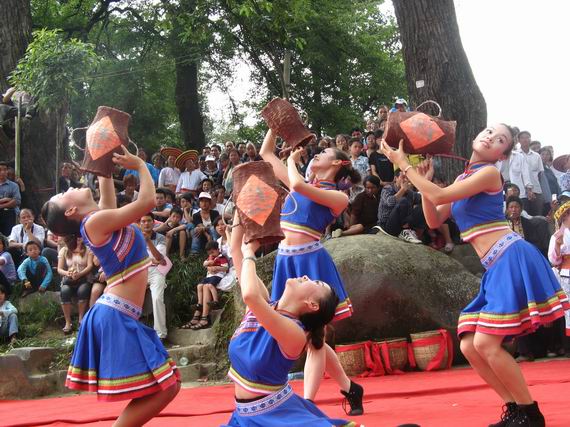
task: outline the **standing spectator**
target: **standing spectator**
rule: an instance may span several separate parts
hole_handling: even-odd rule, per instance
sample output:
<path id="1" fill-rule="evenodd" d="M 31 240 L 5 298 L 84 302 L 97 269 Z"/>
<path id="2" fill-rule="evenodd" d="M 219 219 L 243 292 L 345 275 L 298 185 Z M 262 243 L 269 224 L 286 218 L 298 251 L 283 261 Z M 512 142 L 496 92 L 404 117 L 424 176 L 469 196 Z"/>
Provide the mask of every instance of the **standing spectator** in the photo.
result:
<path id="1" fill-rule="evenodd" d="M 82 238 L 73 235 L 65 238 L 65 245 L 61 250 L 59 254 L 57 272 L 62 277 L 60 297 L 62 309 L 65 320 L 65 325 L 62 330 L 65 335 L 70 334 L 73 329 L 71 317 L 71 305 L 73 297 L 77 298 L 78 312 L 78 321 L 80 325 L 89 305 L 92 284 L 90 275 L 93 269 L 93 255 L 84 244 Z"/>
<path id="2" fill-rule="evenodd" d="M 140 159 L 144 161 L 152 177 L 155 186 L 158 184 L 159 172 L 152 164 L 147 162 L 147 155 L 145 150 L 139 147 L 137 155 Z M 135 175 L 139 179 L 138 172 L 139 171 L 128 169 L 125 171 L 125 175 Z"/>
<path id="3" fill-rule="evenodd" d="M 178 159 L 177 164 L 178 167 L 184 167 L 185 171 L 181 173 L 176 189 L 176 194 L 190 192 L 194 195 L 198 194 L 199 186 L 202 180 L 206 178 L 206 176 L 201 170 L 197 168 L 196 158 L 189 157 L 185 159 L 183 165 L 179 164 L 182 163 L 180 158 Z"/>
<path id="4" fill-rule="evenodd" d="M 406 100 L 402 98 L 398 98 L 394 103 L 393 107 L 390 110 L 390 112 L 405 112 L 409 111 L 408 108 L 407 102 Z"/>
<path id="5" fill-rule="evenodd" d="M 508 158 L 501 162 L 500 170 L 504 180 L 505 181 L 516 185 L 520 192 L 520 196 L 523 200 L 527 198 L 527 193 L 532 193 L 532 185 L 530 180 L 529 169 L 524 155 L 519 150 L 512 150 Z"/>
<path id="6" fill-rule="evenodd" d="M 164 160 L 161 154 L 157 152 L 153 154 L 151 158 L 152 160 L 152 164 L 157 171 L 159 176 L 164 164 Z"/>
<path id="7" fill-rule="evenodd" d="M 167 159 L 167 166 L 162 169 L 160 173 L 158 183 L 158 187 L 165 188 L 169 188 L 171 191 L 176 192 L 176 187 L 178 183 L 180 176 L 180 171 L 175 167 L 175 163 L 176 159 L 173 155 L 169 155 Z"/>
<path id="8" fill-rule="evenodd" d="M 353 137 L 350 142 L 350 157 L 352 164 L 353 168 L 358 171 L 362 179 L 363 180 L 369 173 L 370 168 L 369 165 L 369 161 L 367 157 L 362 155 L 363 145 L 361 139 L 357 137 Z"/>
<path id="9" fill-rule="evenodd" d="M 229 151 L 235 148 L 235 144 L 231 141 L 226 141 L 224 145 L 226 154 L 230 152 Z"/>
<path id="10" fill-rule="evenodd" d="M 370 174 L 379 178 L 381 182 L 381 188 L 388 184 L 392 183 L 394 179 L 394 166 L 386 156 L 379 150 L 379 144 L 382 139 L 382 133 L 378 131 L 374 133 L 375 139 L 373 144 L 370 142 L 368 147 L 371 151 L 369 155 Z"/>
<path id="11" fill-rule="evenodd" d="M 532 141 L 529 146 L 532 151 L 539 153 L 541 148 L 541 142 L 539 141 Z"/>
<path id="12" fill-rule="evenodd" d="M 237 147 L 236 147 L 239 154 L 241 160 L 245 155 L 246 153 L 246 144 L 242 142 L 241 142 L 237 144 Z"/>
<path id="13" fill-rule="evenodd" d="M 152 212 L 155 218 L 159 221 L 164 222 L 169 217 L 172 208 L 172 204 L 166 202 L 166 191 L 161 188 L 157 188 L 155 194 L 156 206 Z"/>
<path id="14" fill-rule="evenodd" d="M 146 242 L 148 255 L 152 263 L 148 270 L 148 282 L 151 293 L 153 309 L 154 329 L 161 340 L 166 340 L 168 331 L 166 324 L 166 307 L 164 301 L 164 293 L 166 286 L 166 272 L 159 267 L 167 264 L 166 258 L 167 254 L 166 241 L 164 236 L 153 231 L 153 217 L 150 213 L 143 216 L 140 221 L 140 227 Z"/>
<path id="15" fill-rule="evenodd" d="M 367 176 L 364 181 L 364 185 L 365 191 L 357 195 L 351 206 L 350 227 L 345 230 L 337 229 L 332 232 L 332 237 L 336 237 L 361 234 L 374 234 L 378 231 L 372 229 L 376 224 L 379 204 L 380 180 L 374 176 Z"/>
<path id="16" fill-rule="evenodd" d="M 240 164 L 240 156 L 238 150 L 233 149 L 228 152 L 229 160 L 229 164 L 224 172 L 223 179 L 223 185 L 227 193 L 231 194 L 233 190 L 233 169 Z"/>
<path id="17" fill-rule="evenodd" d="M 17 339 L 18 327 L 17 310 L 8 299 L 8 290 L 0 283 L 0 337 L 8 337 L 10 344 L 15 344 Z"/>
<path id="18" fill-rule="evenodd" d="M 120 195 L 127 196 L 131 202 L 136 201 L 138 197 L 138 192 L 136 189 L 138 186 L 138 180 L 136 176 L 132 175 L 126 175 L 123 179 L 123 188 L 125 189 L 117 194 Z"/>
<path id="19" fill-rule="evenodd" d="M 382 131 L 383 132 L 385 128 L 387 120 L 388 112 L 388 107 L 385 105 L 383 105 L 379 108 L 378 113 L 377 121 L 378 123 L 378 130 Z"/>
<path id="20" fill-rule="evenodd" d="M 548 255 L 548 248 L 550 237 L 549 227 L 547 221 L 542 217 L 538 216 L 531 219 L 527 219 L 522 216 L 523 203 L 521 199 L 515 196 L 510 196 L 506 202 L 506 215 L 510 228 L 526 240 L 536 246 L 546 259 Z"/>
<path id="21" fill-rule="evenodd" d="M 246 150 L 245 154 L 242 159 L 243 164 L 244 163 L 252 161 L 259 161 L 263 159 L 257 154 L 257 150 L 256 146 L 252 142 L 248 142 L 246 146 Z"/>
<path id="22" fill-rule="evenodd" d="M 366 151 L 361 155 L 364 155 L 369 158 L 372 153 L 376 152 L 376 151 L 378 147 L 376 143 L 375 135 L 374 131 L 370 131 L 366 133 L 365 146 Z"/>
<path id="23" fill-rule="evenodd" d="M 59 178 L 59 190 L 61 193 L 66 192 L 70 188 L 80 188 L 82 187 L 81 183 L 75 180 L 72 176 L 73 166 L 69 163 L 65 162 L 67 163 L 63 163 L 61 170 L 61 174 Z"/>
<path id="24" fill-rule="evenodd" d="M 23 298 L 32 293 L 38 291 L 41 293 L 45 292 L 50 284 L 53 277 L 52 269 L 47 259 L 40 255 L 40 246 L 34 241 L 28 241 L 25 245 L 25 250 L 27 257 L 18 268 L 17 272 L 19 279 L 24 282 L 24 289 L 21 296 Z"/>
<path id="25" fill-rule="evenodd" d="M 10 296 L 12 289 L 13 285 L 17 278 L 15 265 L 11 255 L 8 250 L 8 241 L 5 236 L 0 234 L 0 285 L 4 286 L 5 292 Z"/>
<path id="26" fill-rule="evenodd" d="M 221 185 L 224 173 L 227 168 L 229 164 L 229 155 L 225 152 L 220 155 L 219 165 L 220 163 L 219 172 L 220 172 L 218 176 L 217 182 L 214 184 L 218 185 Z"/>
<path id="27" fill-rule="evenodd" d="M 213 225 L 214 221 L 220 215 L 217 211 L 211 209 L 212 198 L 210 194 L 204 192 L 199 194 L 199 202 L 200 210 L 194 214 L 192 220 L 193 228 L 191 232 L 192 237 L 191 252 L 194 254 L 198 253 L 203 250 L 207 242 L 215 240 L 219 237 Z"/>
<path id="28" fill-rule="evenodd" d="M 217 144 L 215 144 L 211 146 L 211 154 L 214 158 L 216 163 L 216 167 L 219 168 L 219 158 L 221 154 L 221 147 Z"/>
<path id="29" fill-rule="evenodd" d="M 526 187 L 526 198 L 522 198 L 525 209 L 531 216 L 542 215 L 544 201 L 542 188 L 541 188 L 539 175 L 544 171 L 544 169 L 540 155 L 534 151 L 530 150 L 530 146 L 531 136 L 529 131 L 523 131 L 519 133 L 518 138 L 520 145 L 520 153 L 524 156 L 530 179 L 530 183 Z"/>
<path id="30" fill-rule="evenodd" d="M 547 147 L 542 147 L 539 151 L 541 158 L 543 163 L 544 171 L 543 175 L 547 183 L 551 196 L 549 197 L 545 197 L 544 203 L 545 205 L 545 210 L 543 213 L 545 216 L 550 210 L 550 205 L 553 200 L 554 195 L 560 195 L 561 192 L 557 177 L 552 166 L 553 160 L 553 152 Z"/>
<path id="31" fill-rule="evenodd" d="M 7 176 L 9 180 L 15 182 L 19 187 L 21 196 L 23 197 L 25 192 L 26 192 L 26 187 L 21 177 L 16 177 L 15 170 L 14 168 L 10 167 L 8 167 L 8 169 Z"/>
<path id="32" fill-rule="evenodd" d="M 16 208 L 19 208 L 21 201 L 21 196 L 18 184 L 9 180 L 7 176 L 8 170 L 8 165 L 6 162 L 0 161 L 0 233 L 6 236 L 10 234 L 12 229 L 16 223 Z"/>
<path id="33" fill-rule="evenodd" d="M 349 154 L 349 147 L 348 140 L 349 140 L 348 136 L 341 134 L 337 134 L 335 140 L 335 146 L 342 151 L 343 151 L 348 154 Z"/>
<path id="34" fill-rule="evenodd" d="M 221 180 L 221 173 L 218 167 L 217 159 L 212 155 L 206 157 L 205 162 L 206 162 L 206 166 L 203 172 L 211 181 L 212 183 L 216 183 Z"/>
<path id="35" fill-rule="evenodd" d="M 19 265 L 23 257 L 25 244 L 29 241 L 34 241 L 42 248 L 44 244 L 45 234 L 45 229 L 41 226 L 34 223 L 35 218 L 33 212 L 29 209 L 26 208 L 21 210 L 20 215 L 20 224 L 14 226 L 11 231 L 9 238 L 9 243 L 10 251 L 17 265 Z"/>
<path id="36" fill-rule="evenodd" d="M 405 175 L 401 171 L 397 171 L 394 183 L 387 185 L 382 189 L 378 212 L 378 224 L 383 231 L 390 235 L 395 236 L 405 241 L 416 244 L 423 243 L 418 238 L 415 229 L 425 229 L 425 219 L 423 215 L 421 204 L 421 196 L 412 190 L 412 187 Z"/>

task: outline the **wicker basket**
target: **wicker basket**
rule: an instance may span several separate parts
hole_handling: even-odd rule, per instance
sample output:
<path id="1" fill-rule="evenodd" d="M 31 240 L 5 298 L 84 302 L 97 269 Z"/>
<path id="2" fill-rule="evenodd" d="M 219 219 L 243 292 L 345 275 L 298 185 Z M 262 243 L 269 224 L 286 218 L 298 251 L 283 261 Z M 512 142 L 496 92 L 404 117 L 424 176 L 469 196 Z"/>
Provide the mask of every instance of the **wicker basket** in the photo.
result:
<path id="1" fill-rule="evenodd" d="M 315 136 L 307 130 L 297 110 L 287 100 L 280 98 L 275 98 L 265 106 L 261 113 L 267 124 L 272 130 L 286 142 L 289 147 L 293 148 L 297 146 L 303 146 L 309 143 Z"/>
<path id="2" fill-rule="evenodd" d="M 450 368 L 453 358 L 453 347 L 450 336 L 446 330 L 441 329 L 439 330 L 410 334 L 413 353 L 417 367 L 423 371 L 429 371 Z"/>
<path id="3" fill-rule="evenodd" d="M 388 374 L 402 372 L 408 363 L 408 344 L 406 338 L 393 338 L 374 343 L 380 347 L 383 364 Z"/>
<path id="4" fill-rule="evenodd" d="M 349 376 L 355 376 L 360 375 L 367 370 L 366 359 L 365 360 L 366 343 L 364 342 L 347 345 L 337 345 L 335 349 L 341 364 L 345 372 Z"/>

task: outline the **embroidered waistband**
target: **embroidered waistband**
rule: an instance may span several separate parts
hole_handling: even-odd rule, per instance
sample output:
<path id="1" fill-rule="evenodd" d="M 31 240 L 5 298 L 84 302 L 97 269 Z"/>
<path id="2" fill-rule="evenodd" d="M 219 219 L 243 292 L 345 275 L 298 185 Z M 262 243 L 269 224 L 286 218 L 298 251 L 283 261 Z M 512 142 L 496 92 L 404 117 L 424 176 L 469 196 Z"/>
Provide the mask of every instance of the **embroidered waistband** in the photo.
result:
<path id="1" fill-rule="evenodd" d="M 100 296 L 96 303 L 105 305 L 115 309 L 137 320 L 139 319 L 142 314 L 142 308 L 136 305 L 128 300 L 112 294 L 107 293 Z"/>
<path id="2" fill-rule="evenodd" d="M 481 259 L 481 263 L 485 269 L 489 269 L 500 257 L 509 246 L 522 238 L 519 234 L 513 232 L 504 236 L 495 243 L 489 250 Z"/>
<path id="3" fill-rule="evenodd" d="M 242 403 L 236 401 L 236 410 L 240 416 L 257 416 L 268 412 L 276 408 L 285 402 L 291 397 L 293 396 L 293 391 L 290 385 L 288 383 L 284 388 L 272 394 L 252 402 Z"/>
<path id="4" fill-rule="evenodd" d="M 314 252 L 320 250 L 323 246 L 320 241 L 309 242 L 304 244 L 298 245 L 291 245 L 291 246 L 283 244 L 284 243 L 279 244 L 278 251 L 278 255 L 284 255 L 288 256 L 304 254 Z"/>

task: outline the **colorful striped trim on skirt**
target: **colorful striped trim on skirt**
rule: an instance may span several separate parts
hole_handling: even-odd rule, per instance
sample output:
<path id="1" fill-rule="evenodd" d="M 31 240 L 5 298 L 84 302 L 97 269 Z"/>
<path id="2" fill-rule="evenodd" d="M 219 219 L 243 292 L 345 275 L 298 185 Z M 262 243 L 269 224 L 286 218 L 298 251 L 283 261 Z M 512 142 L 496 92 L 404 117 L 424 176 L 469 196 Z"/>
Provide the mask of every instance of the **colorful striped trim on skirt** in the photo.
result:
<path id="1" fill-rule="evenodd" d="M 528 308 L 526 308 L 517 313 L 499 314 L 480 312 L 466 313 L 462 313 L 459 318 L 458 327 L 458 335 L 467 332 L 480 332 L 489 334 L 514 336 L 532 332 L 536 329 L 538 325 L 551 322 L 563 316 L 565 310 L 570 310 L 570 306 L 567 295 L 561 290 L 557 292 L 554 296 L 547 301 L 538 303 L 533 302 L 529 302 Z"/>
<path id="2" fill-rule="evenodd" d="M 335 313 L 333 320 L 334 321 L 336 321 L 344 319 L 352 316 L 353 312 L 353 307 L 351 302 L 349 298 L 348 298 L 338 304 L 336 308 Z"/>
<path id="3" fill-rule="evenodd" d="M 254 382 L 247 379 L 243 377 L 231 366 L 228 373 L 228 377 L 237 384 L 243 388 L 253 393 L 257 393 L 267 395 L 275 393 L 284 388 L 284 384 L 274 385 Z"/>
<path id="4" fill-rule="evenodd" d="M 68 370 L 65 386 L 71 389 L 80 391 L 97 392 L 99 400 L 113 401 L 138 398 L 164 390 L 175 384 L 178 380 L 179 376 L 176 366 L 172 359 L 168 359 L 164 364 L 150 372 L 127 377 L 111 379 L 98 378 L 95 370 L 82 370 L 76 367 L 70 366 Z"/>

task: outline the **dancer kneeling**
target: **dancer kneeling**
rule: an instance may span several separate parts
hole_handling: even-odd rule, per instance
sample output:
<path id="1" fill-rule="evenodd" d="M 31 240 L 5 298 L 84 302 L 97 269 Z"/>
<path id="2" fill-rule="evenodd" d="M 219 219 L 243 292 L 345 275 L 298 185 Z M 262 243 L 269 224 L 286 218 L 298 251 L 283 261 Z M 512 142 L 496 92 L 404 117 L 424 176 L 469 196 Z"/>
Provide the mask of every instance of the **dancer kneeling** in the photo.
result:
<path id="1" fill-rule="evenodd" d="M 249 242 L 233 253 L 240 280 L 242 296 L 248 310 L 230 342 L 229 353 L 231 367 L 228 375 L 235 383 L 236 408 L 229 422 L 229 426 L 273 427 L 286 426 L 342 426 L 351 427 L 357 424 L 339 419 L 330 419 L 312 403 L 295 394 L 288 383 L 288 373 L 295 361 L 304 351 L 309 340 L 315 348 L 322 348 L 324 340 L 324 326 L 332 320 L 339 299 L 330 286 L 323 282 L 311 280 L 305 277 L 289 279 L 280 301 L 270 302 L 266 287 L 256 274 L 255 255 L 259 243 Z M 243 227 L 236 227 L 231 238 L 242 240 Z"/>
<path id="2" fill-rule="evenodd" d="M 484 129 L 473 141 L 473 153 L 465 172 L 450 186 L 442 188 L 430 182 L 433 175 L 433 164 L 429 160 L 416 169 L 410 166 L 402 149 L 402 141 L 398 150 L 394 152 L 383 140 L 382 150 L 392 163 L 396 164 L 421 193 L 423 209 L 429 228 L 438 228 L 452 213 L 460 229 L 462 239 L 472 244 L 486 270 L 483 276 L 479 294 L 462 312 L 459 319 L 458 332 L 461 342 L 461 349 L 471 365 L 505 402 L 502 420 L 489 427 L 542 427 L 546 424 L 536 402 L 532 398 L 520 368 L 510 354 L 501 347 L 505 339 L 532 332 L 541 326 L 564 316 L 564 311 L 570 309 L 567 298 L 556 279 L 548 263 L 537 248 L 510 230 L 504 216 L 501 174 L 495 166 L 496 161 L 507 159 L 513 147 L 515 136 L 511 128 L 503 124 L 497 124 Z"/>
<path id="3" fill-rule="evenodd" d="M 71 389 L 96 392 L 99 400 L 110 401 L 132 399 L 113 426 L 141 426 L 160 412 L 176 395 L 180 388 L 179 373 L 154 330 L 139 322 L 147 284 L 149 260 L 145 240 L 140 230 L 133 224 L 154 207 L 155 194 L 153 181 L 144 161 L 124 150 L 124 155 L 114 154 L 114 162 L 127 169 L 137 170 L 140 177 L 140 192 L 137 200 L 117 210 L 115 192 L 112 178 L 99 177 L 100 203 L 96 204 L 89 189 L 70 189 L 65 193 L 54 196 L 42 207 L 42 214 L 50 231 L 61 236 L 82 236 L 85 243 L 100 261 L 107 280 L 106 290 L 84 317 L 79 331 L 65 385 Z"/>

